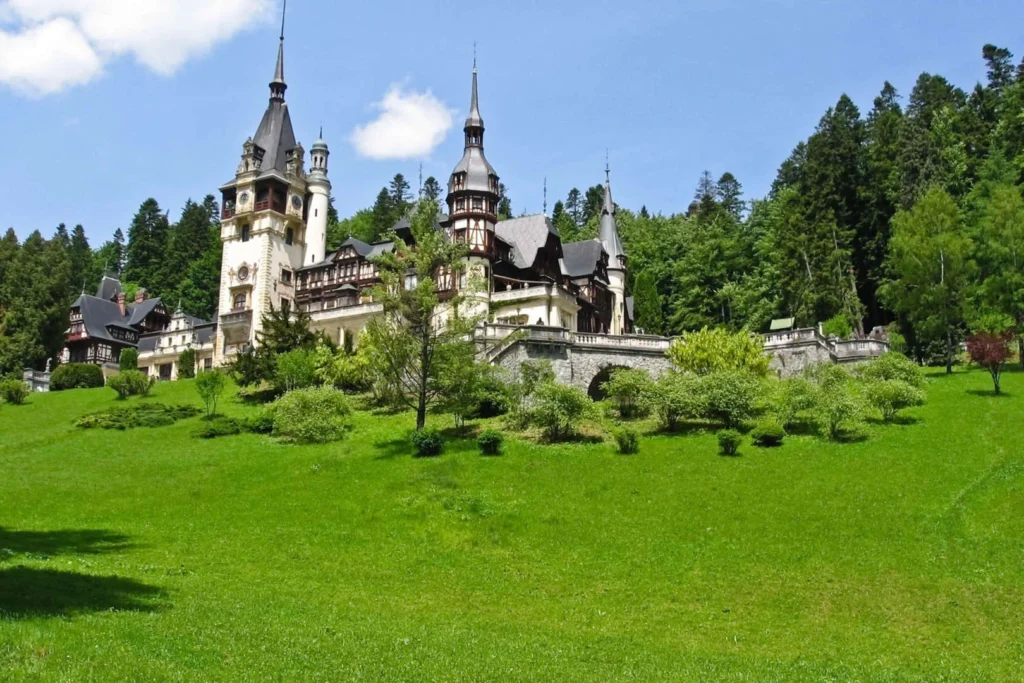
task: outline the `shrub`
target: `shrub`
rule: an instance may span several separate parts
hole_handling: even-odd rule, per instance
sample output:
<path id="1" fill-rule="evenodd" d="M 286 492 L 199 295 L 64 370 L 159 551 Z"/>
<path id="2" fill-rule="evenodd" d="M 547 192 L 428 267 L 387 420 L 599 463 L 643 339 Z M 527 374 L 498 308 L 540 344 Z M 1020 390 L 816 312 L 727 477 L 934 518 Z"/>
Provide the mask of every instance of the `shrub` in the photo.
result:
<path id="1" fill-rule="evenodd" d="M 196 373 L 197 355 L 195 350 L 190 348 L 181 352 L 178 357 L 178 371 L 177 375 L 179 379 L 190 379 L 194 378 Z"/>
<path id="2" fill-rule="evenodd" d="M 245 431 L 258 434 L 272 434 L 274 425 L 274 416 L 272 410 L 260 410 L 252 415 L 247 417 L 242 425 Z"/>
<path id="3" fill-rule="evenodd" d="M 119 358 L 119 371 L 122 372 L 137 370 L 138 368 L 138 351 L 133 348 L 126 348 L 121 351 Z"/>
<path id="4" fill-rule="evenodd" d="M 737 426 L 753 415 L 760 388 L 758 380 L 747 371 L 718 371 L 701 378 L 700 386 L 707 402 L 706 417 L 719 422 L 730 428 Z"/>
<path id="5" fill-rule="evenodd" d="M 722 455 L 733 456 L 737 454 L 740 445 L 742 441 L 742 435 L 738 432 L 731 429 L 727 429 L 718 433 L 717 437 L 719 448 Z"/>
<path id="6" fill-rule="evenodd" d="M 924 391 L 901 380 L 890 379 L 868 382 L 866 392 L 868 402 L 880 412 L 884 421 L 888 422 L 894 420 L 900 411 L 906 408 L 922 405 L 925 400 Z"/>
<path id="7" fill-rule="evenodd" d="M 104 386 L 104 378 L 101 368 L 97 365 L 85 363 L 71 363 L 58 366 L 51 375 L 50 390 L 59 391 L 81 388 L 99 388 Z"/>
<path id="8" fill-rule="evenodd" d="M 415 430 L 410 437 L 415 450 L 416 457 L 434 457 L 440 455 L 444 449 L 444 440 L 440 433 L 436 430 L 431 429 Z"/>
<path id="9" fill-rule="evenodd" d="M 324 443 L 342 439 L 348 427 L 351 409 L 345 395 L 331 387 L 316 387 L 292 391 L 287 393 L 272 404 L 273 416 L 273 434 L 298 443 Z"/>
<path id="10" fill-rule="evenodd" d="M 226 384 L 226 378 L 224 374 L 216 370 L 207 370 L 198 374 L 195 381 L 195 387 L 206 408 L 206 416 L 209 418 L 216 414 L 218 400 Z"/>
<path id="11" fill-rule="evenodd" d="M 670 431 L 676 430 L 683 421 L 703 417 L 707 410 L 707 398 L 699 387 L 701 379 L 694 374 L 671 372 L 661 377 L 655 385 L 649 400 L 663 428 Z"/>
<path id="12" fill-rule="evenodd" d="M 500 455 L 502 450 L 503 442 L 504 438 L 501 432 L 494 430 L 486 430 L 479 435 L 477 439 L 480 450 L 483 455 Z"/>
<path id="13" fill-rule="evenodd" d="M 313 352 L 305 349 L 297 349 L 277 356 L 275 375 L 275 383 L 279 389 L 286 392 L 311 387 L 316 383 L 316 366 Z"/>
<path id="14" fill-rule="evenodd" d="M 867 380 L 898 380 L 920 389 L 925 386 L 925 378 L 920 367 L 907 357 L 895 352 L 889 352 L 874 360 L 859 366 L 858 373 L 861 377 Z"/>
<path id="15" fill-rule="evenodd" d="M 702 331 L 685 333 L 671 343 L 668 353 L 670 360 L 677 369 L 700 375 L 706 375 L 716 371 L 735 370 L 745 370 L 757 376 L 763 377 L 767 375 L 770 359 L 763 351 L 763 340 L 744 331 L 733 333 L 721 328 L 709 329 L 705 327 Z"/>
<path id="16" fill-rule="evenodd" d="M 822 333 L 827 337 L 834 336 L 843 339 L 849 338 L 853 334 L 853 329 L 849 319 L 844 314 L 838 314 L 822 324 Z"/>
<path id="17" fill-rule="evenodd" d="M 759 422 L 751 432 L 751 437 L 754 444 L 760 447 L 776 447 L 781 445 L 786 435 L 785 429 L 779 422 L 772 420 L 767 420 Z"/>
<path id="18" fill-rule="evenodd" d="M 994 385 L 994 393 L 998 396 L 1001 392 L 1001 378 L 1005 365 L 1012 357 L 1011 343 L 1016 335 L 1012 329 L 1007 329 L 1000 332 L 981 331 L 973 334 L 967 339 L 967 350 L 972 362 L 987 370 L 990 374 Z"/>
<path id="19" fill-rule="evenodd" d="M 201 411 L 197 407 L 184 405 L 168 406 L 158 403 L 136 403 L 130 407 L 114 408 L 103 412 L 86 415 L 78 419 L 75 423 L 78 428 L 89 429 L 93 428 L 123 430 L 139 427 L 157 427 L 170 425 L 177 421 L 198 415 Z"/>
<path id="20" fill-rule="evenodd" d="M 194 431 L 193 437 L 203 439 L 210 439 L 240 434 L 242 430 L 241 426 L 238 421 L 231 418 L 223 417 L 216 417 L 205 421 Z"/>
<path id="21" fill-rule="evenodd" d="M 536 404 L 534 412 L 534 421 L 543 428 L 549 439 L 556 440 L 569 438 L 577 434 L 581 422 L 596 415 L 595 404 L 585 392 L 577 388 L 551 382 L 540 385 L 536 392 Z"/>
<path id="22" fill-rule="evenodd" d="M 818 384 L 812 416 L 819 432 L 824 437 L 834 441 L 848 439 L 863 432 L 863 420 L 864 406 L 856 385 L 846 370 L 838 366 L 824 366 L 818 373 Z"/>
<path id="23" fill-rule="evenodd" d="M 0 397 L 5 402 L 14 405 L 22 405 L 30 393 L 30 389 L 21 379 L 11 378 L 10 379 L 0 380 Z"/>
<path id="24" fill-rule="evenodd" d="M 807 379 L 796 377 L 773 383 L 773 390 L 769 406 L 771 411 L 780 425 L 785 429 L 791 427 L 798 419 L 801 413 L 811 410 L 814 406 L 816 395 L 816 387 Z"/>
<path id="25" fill-rule="evenodd" d="M 358 353 L 353 353 L 351 349 L 351 334 L 345 336 L 346 344 L 346 350 L 336 351 L 323 343 L 318 344 L 313 353 L 315 383 L 329 385 L 341 390 L 352 391 L 361 391 L 370 387 L 369 374 L 369 357 L 365 349 Z"/>
<path id="26" fill-rule="evenodd" d="M 614 369 L 611 374 L 610 379 L 602 384 L 601 388 L 616 407 L 620 417 L 624 419 L 630 419 L 638 417 L 644 417 L 649 414 L 650 406 L 649 397 L 653 391 L 654 385 L 648 373 L 644 370 L 626 369 Z"/>
<path id="27" fill-rule="evenodd" d="M 478 401 L 475 412 L 476 417 L 487 418 L 508 414 L 512 401 L 507 383 L 496 367 L 494 372 L 484 373 L 480 378 L 478 389 Z"/>
<path id="28" fill-rule="evenodd" d="M 107 379 L 107 386 L 116 391 L 120 400 L 124 400 L 130 396 L 141 395 L 148 395 L 151 387 L 155 380 L 149 377 L 140 371 L 136 370 L 126 370 Z"/>
<path id="29" fill-rule="evenodd" d="M 624 455 L 635 454 L 639 452 L 639 435 L 637 431 L 633 429 L 626 428 L 626 429 L 617 430 L 614 435 L 617 447 L 619 453 Z"/>
<path id="30" fill-rule="evenodd" d="M 244 351 L 236 355 L 228 370 L 230 374 L 239 386 L 246 387 L 257 385 L 264 381 L 269 382 L 273 377 L 274 369 L 272 357 L 266 353 L 260 353 L 251 346 Z"/>

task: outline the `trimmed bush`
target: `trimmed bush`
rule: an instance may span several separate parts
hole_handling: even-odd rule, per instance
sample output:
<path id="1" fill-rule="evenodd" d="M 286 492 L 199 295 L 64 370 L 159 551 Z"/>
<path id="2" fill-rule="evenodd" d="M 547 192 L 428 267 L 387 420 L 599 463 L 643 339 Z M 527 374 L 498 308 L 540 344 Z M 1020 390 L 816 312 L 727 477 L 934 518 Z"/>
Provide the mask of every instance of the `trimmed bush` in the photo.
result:
<path id="1" fill-rule="evenodd" d="M 107 386 L 116 391 L 120 400 L 124 400 L 130 396 L 141 395 L 147 395 L 155 381 L 140 371 L 136 370 L 127 370 L 107 379 Z"/>
<path id="2" fill-rule="evenodd" d="M 756 446 L 763 447 L 777 447 L 783 444 L 786 433 L 782 425 L 775 421 L 771 420 L 766 420 L 757 424 L 750 434 L 753 442 Z"/>
<path id="3" fill-rule="evenodd" d="M 346 398 L 341 392 L 329 387 L 318 387 L 295 390 L 287 393 L 272 404 L 273 418 L 273 433 L 278 436 L 299 443 L 325 443 L 342 439 L 348 429 L 351 409 Z"/>
<path id="4" fill-rule="evenodd" d="M 0 381 L 0 397 L 5 402 L 14 405 L 22 405 L 30 393 L 30 390 L 24 381 L 14 378 L 4 380 Z"/>
<path id="5" fill-rule="evenodd" d="M 925 394 L 923 390 L 897 379 L 891 379 L 868 382 L 866 390 L 866 395 L 869 403 L 880 412 L 884 421 L 889 422 L 894 420 L 902 409 L 922 405 L 925 401 Z"/>
<path id="6" fill-rule="evenodd" d="M 280 390 L 289 391 L 308 388 L 316 384 L 317 378 L 316 360 L 312 351 L 301 349 L 297 349 L 278 356 L 276 361 L 275 384 Z"/>
<path id="7" fill-rule="evenodd" d="M 196 374 L 197 355 L 194 349 L 189 348 L 181 352 L 178 357 L 178 368 L 177 375 L 178 379 L 193 379 Z"/>
<path id="8" fill-rule="evenodd" d="M 645 370 L 623 369 L 613 370 L 608 381 L 601 384 L 601 389 L 615 406 L 620 417 L 624 419 L 630 419 L 647 416 L 650 410 L 650 403 L 649 398 L 654 389 L 654 384 Z"/>
<path id="9" fill-rule="evenodd" d="M 778 422 L 784 429 L 790 427 L 797 422 L 801 414 L 812 409 L 815 405 L 816 393 L 816 387 L 806 379 L 798 377 L 779 381 L 772 384 L 774 388 L 770 402 L 770 408 Z"/>
<path id="10" fill-rule="evenodd" d="M 198 415 L 201 411 L 193 406 L 182 405 L 168 406 L 158 403 L 141 402 L 128 407 L 113 408 L 109 410 L 84 416 L 78 419 L 75 423 L 77 427 L 85 429 L 107 429 L 122 430 L 140 427 L 153 427 L 168 426 L 179 420 L 186 419 Z"/>
<path id="11" fill-rule="evenodd" d="M 763 340 L 742 330 L 734 333 L 722 328 L 710 329 L 706 327 L 698 332 L 684 332 L 680 337 L 673 340 L 668 351 L 669 360 L 679 370 L 700 375 L 705 375 L 721 371 L 745 371 L 760 377 L 767 377 L 770 359 L 763 351 Z"/>
<path id="12" fill-rule="evenodd" d="M 655 385 L 653 393 L 649 399 L 663 429 L 670 431 L 676 430 L 684 420 L 699 419 L 707 412 L 707 398 L 699 388 L 701 380 L 698 376 L 687 373 L 672 372 L 661 377 Z"/>
<path id="13" fill-rule="evenodd" d="M 627 428 L 625 429 L 617 430 L 614 434 L 617 447 L 619 453 L 624 455 L 635 454 L 639 452 L 639 435 L 637 431 L 633 429 Z"/>
<path id="14" fill-rule="evenodd" d="M 494 430 L 486 430 L 479 435 L 477 439 L 480 450 L 483 455 L 501 455 L 503 443 L 504 438 L 501 432 Z"/>
<path id="15" fill-rule="evenodd" d="M 718 371 L 703 377 L 700 384 L 707 402 L 707 418 L 723 423 L 728 428 L 736 427 L 753 415 L 760 388 L 760 384 L 756 377 L 745 371 Z"/>
<path id="16" fill-rule="evenodd" d="M 85 363 L 69 363 L 57 367 L 51 375 L 50 390 L 59 391 L 83 388 L 99 388 L 104 386 L 104 378 L 101 368 L 97 365 Z"/>
<path id="17" fill-rule="evenodd" d="M 738 432 L 731 429 L 727 429 L 718 433 L 717 438 L 721 455 L 732 456 L 737 454 L 740 445 L 742 441 L 742 435 Z"/>
<path id="18" fill-rule="evenodd" d="M 238 421 L 231 418 L 223 417 L 217 417 L 210 420 L 206 420 L 194 431 L 193 436 L 202 439 L 210 439 L 240 434 L 242 430 L 241 426 Z"/>
<path id="19" fill-rule="evenodd" d="M 863 427 L 864 404 L 859 387 L 850 374 L 841 366 L 823 365 L 815 369 L 814 375 L 818 385 L 815 397 L 815 404 L 811 414 L 819 432 L 822 436 L 832 441 L 847 440 L 853 435 L 861 435 L 865 433 Z"/>
<path id="20" fill-rule="evenodd" d="M 137 370 L 138 368 L 138 351 L 133 348 L 124 348 L 119 355 L 119 371 L 122 372 Z"/>
<path id="21" fill-rule="evenodd" d="M 430 429 L 425 429 L 412 432 L 411 439 L 414 448 L 416 457 L 434 457 L 440 455 L 444 449 L 444 440 L 440 433 L 436 430 Z"/>
<path id="22" fill-rule="evenodd" d="M 272 434 L 274 426 L 274 416 L 272 410 L 261 410 L 256 413 L 246 418 L 243 424 L 245 431 L 257 434 Z"/>
<path id="23" fill-rule="evenodd" d="M 921 369 L 916 363 L 900 353 L 889 352 L 874 360 L 860 366 L 858 370 L 860 376 L 867 380 L 898 380 L 918 389 L 923 389 L 925 385 L 925 378 Z"/>
<path id="24" fill-rule="evenodd" d="M 586 393 L 577 388 L 548 381 L 536 390 L 536 404 L 533 411 L 534 422 L 543 428 L 548 438 L 552 440 L 567 439 L 577 435 L 580 424 L 585 420 L 596 416 L 596 406 Z"/>

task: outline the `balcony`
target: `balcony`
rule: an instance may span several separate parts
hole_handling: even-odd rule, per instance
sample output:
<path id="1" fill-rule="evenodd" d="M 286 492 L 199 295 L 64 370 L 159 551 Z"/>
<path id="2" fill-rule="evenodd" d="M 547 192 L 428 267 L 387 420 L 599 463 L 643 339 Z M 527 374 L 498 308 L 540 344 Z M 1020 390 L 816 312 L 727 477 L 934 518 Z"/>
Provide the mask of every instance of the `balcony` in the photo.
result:
<path id="1" fill-rule="evenodd" d="M 252 325 L 253 310 L 249 309 L 244 309 L 240 310 L 236 309 L 224 314 L 219 317 L 219 326 L 228 344 L 237 344 L 249 341 Z"/>
<path id="2" fill-rule="evenodd" d="M 282 214 L 286 213 L 285 202 L 283 199 L 274 198 L 255 202 L 254 207 L 254 211 L 258 212 L 262 211 L 271 210 Z"/>
<path id="3" fill-rule="evenodd" d="M 222 211 L 222 220 L 226 220 L 234 217 L 237 211 L 233 208 L 224 208 Z"/>

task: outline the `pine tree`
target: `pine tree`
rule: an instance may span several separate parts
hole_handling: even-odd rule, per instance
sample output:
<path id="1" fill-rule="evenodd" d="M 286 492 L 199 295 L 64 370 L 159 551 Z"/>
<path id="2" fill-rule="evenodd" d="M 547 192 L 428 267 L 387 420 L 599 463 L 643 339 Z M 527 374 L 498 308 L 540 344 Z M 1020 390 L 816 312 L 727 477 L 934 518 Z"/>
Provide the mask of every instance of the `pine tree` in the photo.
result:
<path id="1" fill-rule="evenodd" d="M 192 264 L 200 260 L 210 251 L 221 251 L 216 248 L 219 238 L 215 238 L 212 224 L 215 213 L 211 216 L 211 207 L 206 204 L 198 204 L 189 199 L 183 209 L 181 219 L 170 228 L 167 247 L 164 253 L 161 266 L 160 289 L 161 296 L 171 296 L 179 292 L 187 278 Z M 210 284 L 203 282 L 200 286 Z"/>
<path id="2" fill-rule="evenodd" d="M 711 212 L 718 206 L 717 199 L 719 192 L 718 188 L 709 171 L 705 170 L 701 175 L 694 196 L 695 212 Z"/>
<path id="3" fill-rule="evenodd" d="M 396 221 L 406 214 L 410 206 L 410 201 L 412 197 L 410 184 L 405 180 L 404 175 L 400 173 L 395 175 L 390 184 L 388 192 Z"/>
<path id="4" fill-rule="evenodd" d="M 998 47 L 992 44 L 986 44 L 981 51 L 987 66 L 988 88 L 997 94 L 1001 92 L 1013 82 L 1015 77 L 1012 54 L 1008 49 Z"/>
<path id="5" fill-rule="evenodd" d="M 379 240 L 383 236 L 392 229 L 400 216 L 396 217 L 391 196 L 387 188 L 382 188 L 377 197 L 371 211 L 373 226 L 373 233 L 371 237 L 371 242 Z"/>
<path id="6" fill-rule="evenodd" d="M 661 297 L 658 291 L 655 276 L 650 270 L 644 270 L 637 277 L 633 288 L 634 310 L 635 316 L 634 323 L 635 327 L 641 330 L 646 334 L 661 334 L 663 322 L 662 303 Z"/>
<path id="7" fill-rule="evenodd" d="M 568 194 L 564 206 L 565 211 L 576 227 L 583 226 L 583 203 L 580 191 L 576 188 L 572 188 Z"/>
<path id="8" fill-rule="evenodd" d="M 588 188 L 584 197 L 581 220 L 581 226 L 592 222 L 599 218 L 601 213 L 604 197 L 604 189 L 602 185 L 595 185 Z"/>
<path id="9" fill-rule="evenodd" d="M 443 191 L 441 184 L 432 175 L 425 180 L 423 187 L 423 197 L 434 202 L 440 201 Z"/>
<path id="10" fill-rule="evenodd" d="M 745 203 L 742 199 L 742 186 L 732 173 L 726 172 L 721 176 L 716 185 L 717 193 L 716 198 L 719 204 L 737 220 L 741 219 L 743 213 L 745 209 Z"/>
<path id="11" fill-rule="evenodd" d="M 124 276 L 126 281 L 138 284 L 159 295 L 162 284 L 162 259 L 167 247 L 167 235 L 169 227 L 166 215 L 161 210 L 155 199 L 150 198 L 143 203 L 133 219 L 129 229 Z"/>
<path id="12" fill-rule="evenodd" d="M 89 245 L 83 226 L 77 224 L 72 233 L 69 251 L 72 266 L 71 281 L 91 294 L 99 284 L 100 274 L 96 269 L 93 253 Z"/>
<path id="13" fill-rule="evenodd" d="M 512 212 L 511 201 L 504 183 L 499 183 L 499 201 L 497 209 L 498 220 L 506 220 L 512 218 Z"/>

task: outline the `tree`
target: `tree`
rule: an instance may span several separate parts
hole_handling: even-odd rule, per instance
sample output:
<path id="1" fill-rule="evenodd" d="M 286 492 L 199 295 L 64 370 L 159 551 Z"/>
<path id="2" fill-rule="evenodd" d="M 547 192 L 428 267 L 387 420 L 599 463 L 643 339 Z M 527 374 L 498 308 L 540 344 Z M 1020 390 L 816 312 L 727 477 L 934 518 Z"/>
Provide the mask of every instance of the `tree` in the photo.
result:
<path id="1" fill-rule="evenodd" d="M 155 199 L 150 198 L 143 202 L 135 216 L 129 229 L 126 253 L 126 262 L 124 275 L 126 280 L 140 284 L 157 295 L 165 294 L 162 290 L 163 259 L 167 246 L 167 240 L 169 228 L 167 218 Z"/>
<path id="2" fill-rule="evenodd" d="M 742 199 L 742 186 L 732 173 L 726 172 L 721 176 L 716 185 L 717 193 L 716 198 L 720 206 L 732 215 L 736 220 L 740 220 L 745 209 L 745 203 Z"/>
<path id="3" fill-rule="evenodd" d="M 372 222 L 372 233 L 367 241 L 374 242 L 390 231 L 400 217 L 396 213 L 392 198 L 387 188 L 382 188 L 378 194 L 374 204 L 370 210 Z"/>
<path id="4" fill-rule="evenodd" d="M 167 247 L 162 257 L 160 283 L 163 288 L 160 295 L 169 297 L 176 294 L 180 297 L 183 289 L 186 285 L 192 265 L 201 260 L 212 252 L 219 252 L 219 234 L 214 234 L 211 225 L 214 217 L 208 203 L 198 204 L 189 199 L 184 207 L 180 220 L 169 228 Z M 202 279 L 193 289 L 218 291 L 220 277 L 219 268 L 221 260 L 208 258 L 207 263 L 214 263 L 217 267 L 216 279 L 212 282 L 202 276 L 202 270 L 194 273 Z M 145 281 L 138 281 L 144 286 L 154 287 Z M 213 211 L 216 212 L 216 203 L 213 202 Z M 207 202 L 213 201 L 212 197 L 208 197 Z"/>
<path id="5" fill-rule="evenodd" d="M 584 212 L 583 202 L 580 191 L 576 188 L 572 188 L 568 194 L 564 204 L 564 208 L 567 214 L 572 220 L 576 227 L 580 227 L 583 223 L 583 210 Z"/>
<path id="6" fill-rule="evenodd" d="M 499 201 L 497 209 L 499 220 L 506 220 L 512 218 L 512 212 L 511 201 L 504 183 L 499 183 Z"/>
<path id="7" fill-rule="evenodd" d="M 987 66 L 988 88 L 994 92 L 999 94 L 1015 80 L 1014 66 L 1012 62 L 1013 56 L 1008 49 L 998 47 L 992 44 L 986 44 L 981 51 Z"/>
<path id="8" fill-rule="evenodd" d="M 327 246 L 329 251 L 336 250 L 347 238 L 352 237 L 368 243 L 378 240 L 377 227 L 372 209 L 361 209 L 352 216 L 328 225 Z"/>
<path id="9" fill-rule="evenodd" d="M 206 417 L 209 419 L 216 415 L 218 401 L 226 385 L 226 376 L 221 372 L 217 370 L 207 370 L 199 373 L 196 377 L 195 385 L 196 390 L 204 404 L 206 411 Z"/>
<path id="10" fill-rule="evenodd" d="M 124 372 L 138 369 L 138 351 L 133 348 L 126 348 L 121 351 L 119 358 L 119 368 L 120 372 Z"/>
<path id="11" fill-rule="evenodd" d="M 191 379 L 195 377 L 196 373 L 197 357 L 196 352 L 193 348 L 189 348 L 182 351 L 178 357 L 178 379 Z"/>
<path id="12" fill-rule="evenodd" d="M 581 225 L 586 225 L 592 221 L 596 221 L 600 217 L 604 200 L 604 189 L 602 185 L 595 185 L 588 188 L 585 195 L 582 208 Z"/>
<path id="13" fill-rule="evenodd" d="M 654 335 L 661 334 L 663 323 L 662 302 L 653 272 L 649 269 L 644 269 L 637 277 L 633 287 L 634 311 L 635 318 L 634 325 L 645 333 Z"/>
<path id="14" fill-rule="evenodd" d="M 72 231 L 69 249 L 69 255 L 71 262 L 71 279 L 72 283 L 83 288 L 87 292 L 94 292 L 99 283 L 101 274 L 96 269 L 93 253 L 89 245 L 83 226 L 79 224 Z"/>
<path id="15" fill-rule="evenodd" d="M 964 318 L 973 265 L 970 259 L 971 241 L 964 228 L 956 204 L 945 190 L 934 187 L 909 211 L 900 211 L 894 218 L 887 266 L 894 277 L 884 285 L 882 292 L 885 301 L 896 310 L 907 315 L 918 334 L 925 339 L 942 343 L 945 348 L 945 362 L 947 373 L 952 373 L 953 358 Z"/>
<path id="16" fill-rule="evenodd" d="M 124 268 L 125 248 L 123 233 L 119 227 L 115 231 L 112 239 L 104 243 L 94 254 L 94 273 L 99 273 L 100 277 L 108 272 L 112 272 L 120 276 Z"/>
<path id="17" fill-rule="evenodd" d="M 536 408 L 534 412 L 534 418 L 538 425 L 543 428 L 547 437 L 553 441 L 569 439 L 577 434 L 581 423 L 596 416 L 595 405 L 588 395 L 578 388 L 553 382 L 549 382 L 540 386 L 536 393 Z"/>
<path id="18" fill-rule="evenodd" d="M 425 180 L 423 187 L 423 197 L 428 200 L 436 203 L 440 202 L 444 191 L 440 183 L 432 175 Z"/>
<path id="19" fill-rule="evenodd" d="M 685 333 L 671 343 L 668 353 L 670 361 L 677 370 L 702 375 L 708 375 L 715 372 L 732 371 L 743 371 L 762 377 L 767 375 L 769 359 L 764 353 L 762 340 L 744 331 L 731 333 L 721 328 L 710 329 L 706 327 L 698 332 Z"/>
<path id="20" fill-rule="evenodd" d="M 984 201 L 975 235 L 981 276 L 980 293 L 986 307 L 1010 317 L 1014 322 L 1018 330 L 1024 329 L 1024 202 L 1018 189 L 1012 185 L 1001 185 L 994 188 L 990 198 Z M 1018 348 L 1021 353 L 1020 363 L 1024 364 L 1024 335 L 1018 338 Z"/>
<path id="21" fill-rule="evenodd" d="M 974 333 L 967 340 L 967 349 L 972 361 L 989 372 L 992 378 L 996 395 L 1001 395 L 1001 376 L 1007 362 L 1012 356 L 1010 345 L 1015 335 L 1013 329 L 1007 329 L 1000 332 L 982 330 Z"/>
<path id="22" fill-rule="evenodd" d="M 443 359 L 457 354 L 454 347 L 471 344 L 470 336 L 477 318 L 465 316 L 461 308 L 466 296 L 466 290 L 454 290 L 452 297 L 443 302 L 438 293 L 452 291 L 452 283 L 457 283 L 465 269 L 465 245 L 448 240 L 433 227 L 438 207 L 433 201 L 420 200 L 410 221 L 414 244 L 408 245 L 400 240 L 396 243 L 394 253 L 386 253 L 377 259 L 382 283 L 374 289 L 374 301 L 382 304 L 382 314 L 371 319 L 362 339 L 376 350 L 383 376 L 401 391 L 401 400 L 416 411 L 416 430 L 425 428 L 427 408 L 438 398 L 441 388 L 439 377 Z"/>
<path id="23" fill-rule="evenodd" d="M 390 184 L 388 192 L 393 209 L 399 218 L 404 215 L 410 204 L 412 196 L 410 183 L 405 179 L 403 174 L 399 173 L 394 176 Z"/>

